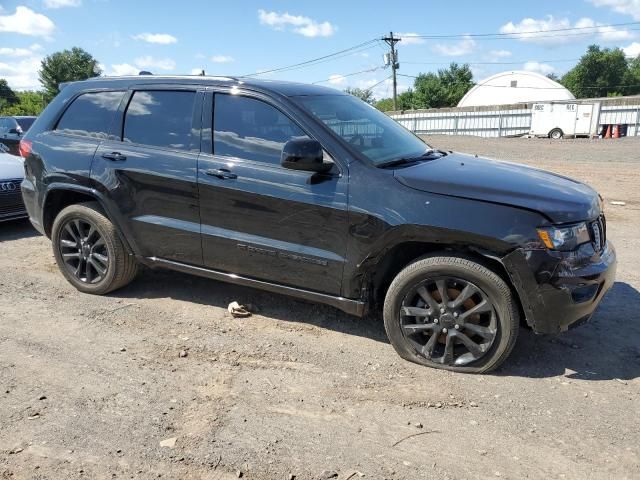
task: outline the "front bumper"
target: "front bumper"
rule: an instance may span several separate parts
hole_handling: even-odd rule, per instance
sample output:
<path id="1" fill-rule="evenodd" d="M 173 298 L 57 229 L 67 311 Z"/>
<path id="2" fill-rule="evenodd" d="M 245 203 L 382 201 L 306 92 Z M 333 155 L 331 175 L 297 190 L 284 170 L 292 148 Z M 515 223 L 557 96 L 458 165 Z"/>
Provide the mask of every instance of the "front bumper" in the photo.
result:
<path id="1" fill-rule="evenodd" d="M 595 252 L 590 244 L 585 245 L 575 252 L 554 252 L 546 250 L 517 250 L 503 258 L 503 262 L 519 295 L 527 322 L 536 333 L 552 334 L 561 332 L 585 322 L 591 317 L 600 302 L 615 280 L 616 266 L 616 253 L 612 244 L 608 241 L 601 253 Z"/>

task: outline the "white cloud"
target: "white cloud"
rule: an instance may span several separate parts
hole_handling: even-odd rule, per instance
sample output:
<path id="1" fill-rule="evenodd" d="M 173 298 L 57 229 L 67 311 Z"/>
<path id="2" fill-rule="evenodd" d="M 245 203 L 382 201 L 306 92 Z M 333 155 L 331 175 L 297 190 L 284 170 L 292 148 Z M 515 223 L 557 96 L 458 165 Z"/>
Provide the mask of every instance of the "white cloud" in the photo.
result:
<path id="1" fill-rule="evenodd" d="M 475 49 L 476 43 L 470 36 L 465 36 L 462 40 L 456 43 L 450 44 L 438 44 L 434 45 L 432 49 L 437 53 L 444 56 L 461 56 L 466 55 L 470 53 Z"/>
<path id="2" fill-rule="evenodd" d="M 109 76 L 119 76 L 134 75 L 138 75 L 141 69 L 126 63 L 122 64 L 112 64 L 111 69 L 108 73 Z"/>
<path id="3" fill-rule="evenodd" d="M 212 62 L 217 63 L 230 63 L 236 61 L 233 57 L 225 55 L 214 55 L 211 59 Z"/>
<path id="4" fill-rule="evenodd" d="M 628 46 L 623 48 L 623 51 L 627 57 L 630 57 L 635 58 L 639 56 L 640 56 L 640 43 L 638 42 L 634 42 L 629 45 Z"/>
<path id="5" fill-rule="evenodd" d="M 597 32 L 597 37 L 602 41 L 612 41 L 614 42 L 634 38 L 631 32 L 625 29 L 619 29 L 609 26 L 602 26 L 602 24 L 598 23 L 591 19 L 586 17 L 578 20 L 575 25 L 576 28 L 593 28 L 593 32 Z"/>
<path id="6" fill-rule="evenodd" d="M 634 20 L 640 20 L 640 0 L 590 0 L 592 4 L 598 7 L 608 7 L 614 10 L 615 12 L 631 16 Z"/>
<path id="7" fill-rule="evenodd" d="M 175 61 L 169 58 L 159 59 L 150 56 L 146 56 L 135 59 L 133 65 L 128 63 L 116 64 L 112 64 L 110 69 L 107 74 L 111 76 L 115 76 L 138 75 L 140 71 L 149 69 L 154 70 L 173 70 L 175 67 Z M 201 71 L 198 68 L 198 73 Z"/>
<path id="8" fill-rule="evenodd" d="M 0 47 L 0 56 L 21 57 L 28 56 L 32 54 L 31 50 L 23 48 L 14 48 Z"/>
<path id="9" fill-rule="evenodd" d="M 547 75 L 554 72 L 555 68 L 545 63 L 541 63 L 534 61 L 529 61 L 524 64 L 523 69 L 529 71 L 539 73 L 543 75 Z"/>
<path id="10" fill-rule="evenodd" d="M 177 38 L 169 34 L 163 33 L 140 33 L 132 36 L 133 39 L 147 42 L 147 43 L 167 45 L 165 44 L 173 44 L 177 42 Z"/>
<path id="11" fill-rule="evenodd" d="M 346 78 L 343 76 L 338 74 L 334 74 L 329 76 L 328 84 L 329 83 L 333 85 L 344 85 L 346 82 Z"/>
<path id="12" fill-rule="evenodd" d="M 503 58 L 507 58 L 512 56 L 512 52 L 508 50 L 504 50 L 502 49 L 500 50 L 492 50 L 489 52 L 489 56 L 494 59 Z"/>
<path id="13" fill-rule="evenodd" d="M 292 28 L 293 32 L 300 34 L 307 37 L 327 37 L 333 35 L 337 29 L 335 26 L 328 22 L 318 22 L 308 17 L 297 15 L 291 15 L 286 12 L 284 13 L 270 12 L 260 9 L 258 12 L 259 20 L 261 24 L 270 26 L 276 30 L 285 30 L 287 26 Z"/>
<path id="14" fill-rule="evenodd" d="M 551 14 L 542 19 L 526 18 L 517 23 L 509 22 L 500 28 L 500 33 L 512 34 L 521 41 L 546 45 L 554 45 L 579 41 L 592 36 L 603 42 L 613 42 L 631 38 L 634 36 L 629 30 L 606 26 L 584 16 L 573 25 L 568 18 L 554 18 Z M 538 32 L 545 32 L 555 30 L 570 29 L 577 28 L 583 29 L 575 31 L 562 31 L 546 33 L 534 33 Z"/>
<path id="15" fill-rule="evenodd" d="M 17 6 L 14 14 L 8 15 L 0 15 L 0 32 L 15 33 L 26 35 L 35 36 L 50 37 L 55 29 L 55 25 L 49 18 L 44 15 L 36 13 L 32 10 L 23 6 Z"/>
<path id="16" fill-rule="evenodd" d="M 37 51 L 41 50 L 43 48 L 38 44 L 33 44 L 27 48 L 18 48 L 4 47 L 0 47 L 0 57 L 4 56 L 7 57 L 22 57 L 31 56 Z"/>
<path id="17" fill-rule="evenodd" d="M 82 4 L 82 0 L 44 0 L 44 5 L 46 8 L 55 9 L 65 7 L 77 7 Z"/>
<path id="18" fill-rule="evenodd" d="M 401 45 L 409 45 L 422 44 L 426 42 L 423 38 L 419 38 L 417 33 L 412 33 L 406 32 L 408 33 L 398 33 L 396 36 L 401 38 Z"/>
<path id="19" fill-rule="evenodd" d="M 175 69 L 176 64 L 174 60 L 167 58 L 161 59 L 157 59 L 151 56 L 146 56 L 144 57 L 140 57 L 135 60 L 134 64 L 138 67 L 142 69 L 150 69 L 171 70 Z"/>
<path id="20" fill-rule="evenodd" d="M 200 75 L 204 69 L 202 68 L 193 68 L 190 73 L 192 74 L 190 75 Z"/>
<path id="21" fill-rule="evenodd" d="M 38 71 L 41 65 L 41 58 L 37 57 L 31 57 L 17 61 L 12 61 L 9 63 L 0 62 L 0 77 L 6 80 L 10 87 L 17 90 L 35 90 L 41 88 L 38 78 Z"/>

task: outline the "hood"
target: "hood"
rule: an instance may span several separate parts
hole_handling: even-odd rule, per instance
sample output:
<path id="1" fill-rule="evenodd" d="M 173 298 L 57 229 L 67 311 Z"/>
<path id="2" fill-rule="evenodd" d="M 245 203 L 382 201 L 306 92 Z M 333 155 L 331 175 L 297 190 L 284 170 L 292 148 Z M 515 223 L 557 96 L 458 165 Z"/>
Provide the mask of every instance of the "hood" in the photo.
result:
<path id="1" fill-rule="evenodd" d="M 4 180 L 13 179 L 22 179 L 24 176 L 24 169 L 23 162 L 22 158 L 12 155 L 4 153 L 0 153 L 0 181 Z"/>
<path id="2" fill-rule="evenodd" d="M 567 223 L 591 219 L 599 215 L 600 206 L 597 192 L 587 185 L 560 175 L 526 166 L 456 153 L 452 153 L 444 157 L 395 170 L 394 175 L 398 181 L 411 188 L 427 192 L 509 205 L 539 212 L 555 223 Z"/>

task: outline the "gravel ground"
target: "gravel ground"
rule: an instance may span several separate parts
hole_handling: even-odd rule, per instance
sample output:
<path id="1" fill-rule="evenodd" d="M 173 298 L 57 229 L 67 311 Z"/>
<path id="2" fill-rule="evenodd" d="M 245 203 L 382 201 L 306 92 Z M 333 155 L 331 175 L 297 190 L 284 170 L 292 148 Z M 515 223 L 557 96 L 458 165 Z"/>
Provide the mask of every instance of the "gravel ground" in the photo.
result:
<path id="1" fill-rule="evenodd" d="M 26 222 L 0 225 L 0 478 L 94 478 L 275 479 L 356 478 L 432 479 L 505 478 L 583 479 L 640 478 L 640 327 L 636 319 L 640 306 L 639 245 L 640 221 L 640 139 L 605 141 L 490 140 L 460 137 L 432 137 L 427 140 L 438 147 L 524 162 L 585 180 L 597 188 L 607 199 L 626 201 L 626 206 L 607 206 L 610 238 L 616 243 L 620 260 L 618 280 L 590 324 L 557 337 L 538 337 L 523 329 L 515 350 L 505 365 L 492 375 L 463 375 L 423 368 L 400 360 L 386 340 L 379 318 L 356 319 L 329 308 L 249 289 L 167 272 L 144 271 L 132 285 L 103 298 L 77 293 L 58 273 L 48 240 L 37 235 Z M 258 305 L 259 313 L 247 319 L 231 319 L 225 309 L 232 300 Z"/>

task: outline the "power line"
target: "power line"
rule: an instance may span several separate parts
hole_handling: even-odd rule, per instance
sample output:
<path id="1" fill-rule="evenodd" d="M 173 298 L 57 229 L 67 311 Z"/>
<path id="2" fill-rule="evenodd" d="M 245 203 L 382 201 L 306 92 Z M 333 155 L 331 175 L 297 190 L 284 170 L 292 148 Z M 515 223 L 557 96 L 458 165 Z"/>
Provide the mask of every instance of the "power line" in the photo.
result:
<path id="1" fill-rule="evenodd" d="M 368 47 L 367 49 L 374 46 L 380 40 L 376 38 L 348 48 L 319 57 L 290 65 L 271 69 L 244 75 L 241 77 L 249 77 L 288 70 L 299 68 L 322 62 L 324 60 L 344 54 L 349 53 L 357 53 L 353 51 L 364 47 Z"/>
<path id="2" fill-rule="evenodd" d="M 318 81 L 312 82 L 312 84 L 317 84 L 327 82 L 332 80 L 337 77 L 344 78 L 353 76 L 365 73 L 376 71 L 385 67 L 375 67 L 368 69 L 359 71 L 346 74 L 337 74 L 326 79 Z"/>
<path id="3" fill-rule="evenodd" d="M 526 37 L 528 35 L 532 35 L 583 30 L 593 30 L 591 31 L 578 33 L 581 35 L 588 35 L 596 33 L 600 33 L 600 29 L 607 28 L 629 26 L 640 26 L 640 22 L 626 22 L 622 23 L 597 25 L 585 27 L 571 27 L 556 29 L 516 32 L 488 33 L 454 34 L 439 34 L 417 35 L 408 35 L 403 38 L 445 39 L 460 38 L 499 38 Z M 572 36 L 572 34 L 560 34 L 555 36 Z M 539 35 L 532 38 L 544 38 L 546 35 Z M 629 29 L 633 31 L 638 29 Z"/>
<path id="4" fill-rule="evenodd" d="M 371 86 L 366 88 L 366 90 L 371 90 L 375 88 L 379 85 L 388 80 L 392 78 L 393 75 L 391 75 L 387 77 Z"/>
<path id="5" fill-rule="evenodd" d="M 510 65 L 523 64 L 527 62 L 527 61 L 539 63 L 551 63 L 572 62 L 576 62 L 580 60 L 579 58 L 577 59 L 569 59 L 547 60 L 533 60 L 521 61 L 499 62 L 464 62 L 464 64 L 471 65 Z M 406 64 L 427 65 L 448 65 L 451 61 L 445 62 L 429 62 L 407 61 L 402 62 Z"/>

